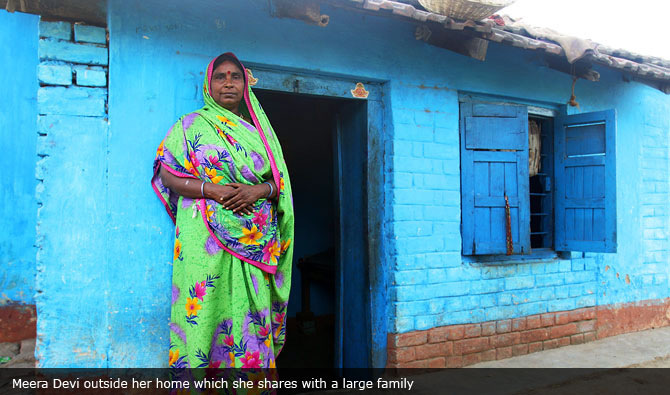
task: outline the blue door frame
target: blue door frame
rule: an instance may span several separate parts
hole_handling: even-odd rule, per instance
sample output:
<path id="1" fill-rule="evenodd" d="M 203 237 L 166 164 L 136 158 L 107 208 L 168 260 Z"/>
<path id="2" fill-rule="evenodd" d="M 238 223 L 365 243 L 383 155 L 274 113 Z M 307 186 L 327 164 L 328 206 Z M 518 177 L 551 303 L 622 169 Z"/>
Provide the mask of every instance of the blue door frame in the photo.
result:
<path id="1" fill-rule="evenodd" d="M 368 238 L 358 245 L 367 265 L 359 269 L 357 274 L 368 277 L 352 285 L 342 281 L 353 274 L 342 271 L 347 259 L 356 259 L 357 254 L 343 253 L 344 248 L 337 254 L 340 258 L 337 289 L 339 294 L 336 308 L 340 335 L 336 337 L 336 367 L 353 367 L 346 364 L 352 363 L 357 367 L 386 367 L 386 355 L 388 310 L 387 295 L 387 274 L 383 266 L 384 217 L 388 212 L 384 198 L 385 194 L 384 149 L 385 143 L 384 122 L 383 83 L 361 79 L 311 73 L 307 71 L 285 70 L 266 65 L 246 64 L 258 80 L 254 88 L 299 94 L 322 96 L 366 102 L 363 124 L 368 127 L 363 136 L 348 136 L 342 142 L 346 150 L 348 142 L 356 141 L 366 145 L 367 149 L 360 165 L 364 167 L 362 172 L 357 172 L 356 181 L 363 184 L 362 189 L 366 199 L 363 203 L 367 221 L 360 226 L 355 237 L 360 237 L 362 231 Z M 344 310 L 352 298 L 364 301 L 357 313 L 365 322 L 348 322 L 342 318 L 347 316 Z M 353 104 L 343 106 L 342 123 L 361 121 L 361 114 L 355 114 L 363 107 Z M 367 98 L 354 98 L 352 92 L 361 81 L 368 92 Z M 344 339 L 341 333 L 356 333 L 365 337 L 351 342 Z M 339 200 L 339 212 L 346 213 L 350 210 L 345 196 Z M 345 300 L 340 294 L 354 292 Z M 353 359 L 346 357 L 354 352 L 359 355 Z M 342 186 L 342 179 L 335 179 Z"/>

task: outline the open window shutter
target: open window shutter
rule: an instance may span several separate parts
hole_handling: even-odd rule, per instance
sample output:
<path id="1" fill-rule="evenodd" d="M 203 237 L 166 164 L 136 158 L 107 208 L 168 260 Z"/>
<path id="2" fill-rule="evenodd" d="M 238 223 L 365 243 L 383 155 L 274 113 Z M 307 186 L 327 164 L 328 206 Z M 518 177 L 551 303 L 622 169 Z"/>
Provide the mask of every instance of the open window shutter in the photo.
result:
<path id="1" fill-rule="evenodd" d="M 555 181 L 556 189 L 555 204 L 555 250 L 593 252 L 616 252 L 616 189 L 615 158 L 616 116 L 613 110 L 560 117 L 555 120 Z"/>
<path id="2" fill-rule="evenodd" d="M 511 235 L 514 254 L 530 253 L 530 239 L 528 158 L 528 117 L 526 107 L 520 106 L 484 104 L 476 103 L 461 103 L 461 174 L 463 255 L 503 254 L 507 252 L 507 232 L 505 195 L 509 200 L 511 223 Z"/>

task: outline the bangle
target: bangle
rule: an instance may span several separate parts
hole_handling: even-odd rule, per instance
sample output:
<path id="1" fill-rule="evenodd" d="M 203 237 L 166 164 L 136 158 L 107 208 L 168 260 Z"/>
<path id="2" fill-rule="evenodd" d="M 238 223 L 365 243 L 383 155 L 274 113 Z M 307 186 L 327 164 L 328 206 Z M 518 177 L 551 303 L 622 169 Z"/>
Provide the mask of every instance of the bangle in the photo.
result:
<path id="1" fill-rule="evenodd" d="M 200 192 L 201 190 L 201 195 L 203 199 L 205 198 L 204 193 L 204 188 L 205 182 L 203 181 L 201 185 Z"/>
<path id="2" fill-rule="evenodd" d="M 266 184 L 270 187 L 270 191 L 266 197 L 267 198 L 271 197 L 273 195 L 274 189 L 270 183 L 268 182 L 264 182 L 264 184 Z"/>

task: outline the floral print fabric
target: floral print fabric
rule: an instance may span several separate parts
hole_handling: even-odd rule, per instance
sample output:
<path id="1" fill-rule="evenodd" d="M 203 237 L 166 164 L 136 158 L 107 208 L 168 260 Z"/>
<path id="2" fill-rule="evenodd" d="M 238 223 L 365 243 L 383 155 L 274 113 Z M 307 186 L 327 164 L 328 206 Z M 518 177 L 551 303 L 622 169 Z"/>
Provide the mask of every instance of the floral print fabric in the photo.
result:
<path id="1" fill-rule="evenodd" d="M 213 59 L 208 66 L 203 89 L 205 105 L 202 109 L 184 116 L 174 124 L 158 148 L 154 168 L 153 187 L 176 225 L 173 258 L 173 274 L 169 364 L 173 368 L 274 368 L 276 359 L 284 343 L 286 310 L 289 295 L 293 249 L 293 212 L 290 181 L 279 142 L 266 116 L 248 85 L 245 71 L 245 99 L 240 110 L 253 121 L 253 125 L 218 105 L 209 95 L 209 81 L 212 71 Z M 161 167 L 180 177 L 193 178 L 199 185 L 200 181 L 222 184 L 234 182 L 254 185 L 272 178 L 280 190 L 277 200 L 261 199 L 254 204 L 251 215 L 234 214 L 213 200 L 183 198 L 165 187 L 157 176 Z"/>

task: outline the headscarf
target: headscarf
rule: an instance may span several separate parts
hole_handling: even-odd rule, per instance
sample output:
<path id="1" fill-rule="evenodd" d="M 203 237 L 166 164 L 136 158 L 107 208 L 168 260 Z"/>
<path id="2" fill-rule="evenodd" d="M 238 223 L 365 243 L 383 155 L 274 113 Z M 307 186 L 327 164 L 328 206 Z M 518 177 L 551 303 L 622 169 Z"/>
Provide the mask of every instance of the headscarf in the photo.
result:
<path id="1" fill-rule="evenodd" d="M 157 150 L 152 183 L 156 192 L 163 202 L 169 215 L 175 222 L 179 197 L 163 185 L 158 174 L 161 166 L 176 176 L 193 178 L 207 182 L 222 184 L 237 182 L 252 185 L 256 185 L 271 177 L 279 190 L 279 197 L 275 200 L 261 199 L 253 204 L 251 215 L 236 214 L 223 208 L 218 202 L 207 199 L 196 199 L 197 209 L 213 242 L 234 256 L 273 275 L 282 264 L 291 265 L 294 222 L 290 180 L 279 141 L 258 101 L 249 85 L 247 71 L 232 53 L 226 53 L 210 61 L 208 65 L 203 86 L 204 107 L 179 119 L 171 128 Z M 244 99 L 240 106 L 240 112 L 252 120 L 253 125 L 216 103 L 211 94 L 210 85 L 215 62 L 222 57 L 233 60 L 242 70 L 244 77 Z"/>

